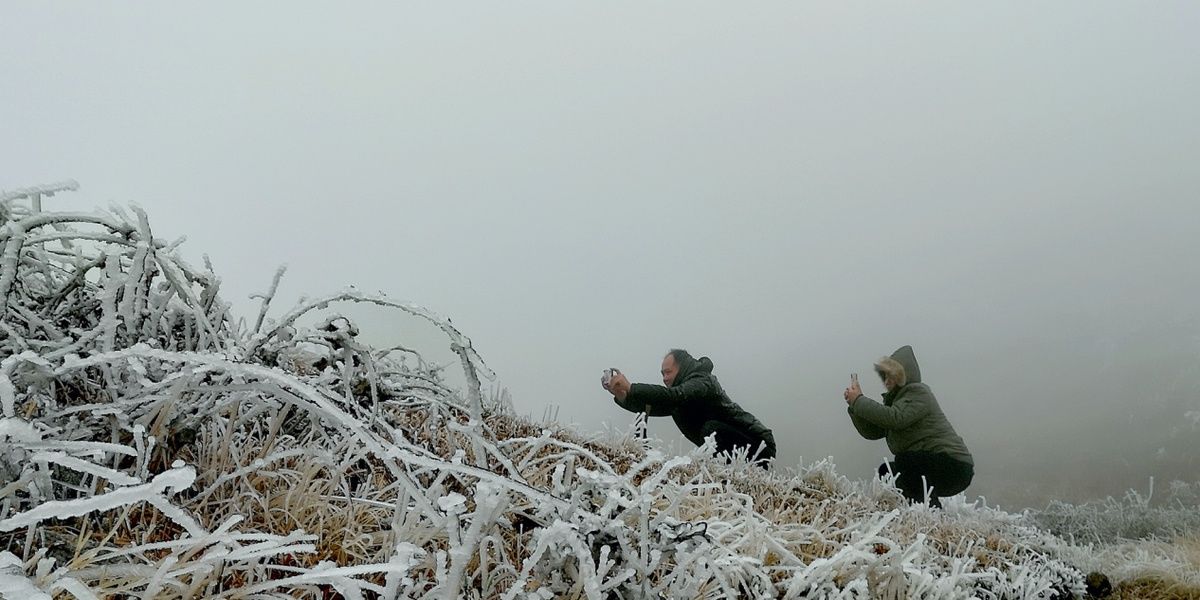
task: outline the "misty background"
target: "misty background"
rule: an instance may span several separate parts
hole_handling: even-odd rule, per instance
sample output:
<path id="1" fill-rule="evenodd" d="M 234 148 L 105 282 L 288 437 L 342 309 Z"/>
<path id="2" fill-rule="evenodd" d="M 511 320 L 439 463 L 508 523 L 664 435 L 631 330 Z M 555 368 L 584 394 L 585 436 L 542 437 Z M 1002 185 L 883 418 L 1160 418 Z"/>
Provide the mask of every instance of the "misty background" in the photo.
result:
<path id="1" fill-rule="evenodd" d="M 88 210 L 133 202 L 145 207 L 158 237 L 189 237 L 182 254 L 196 264 L 209 255 L 237 312 L 251 319 L 277 265 L 289 265 L 274 311 L 277 316 L 304 295 L 321 295 L 350 286 L 420 303 L 451 317 L 508 387 L 516 410 L 541 419 L 548 409 L 587 432 L 627 428 L 632 420 L 598 386 L 601 369 L 619 366 L 635 381 L 658 382 L 659 360 L 671 346 L 710 356 L 729 395 L 775 430 L 782 467 L 832 456 L 843 474 L 866 478 L 888 453 L 884 443 L 861 440 L 849 424 L 841 394 L 851 372 L 861 373 L 868 396 L 882 391 L 870 364 L 902 344 L 913 344 L 925 378 L 976 457 L 977 477 L 969 492 L 1009 508 L 1091 498 L 1200 474 L 1200 169 L 1200 4 L 1103 2 L 1020 5 L 937 2 L 920 5 L 665 3 L 532 3 L 469 6 L 362 4 L 339 8 L 307 3 L 144 5 L 51 2 L 0 7 L 0 190 L 75 178 L 83 189 L 45 200 L 49 210 Z M 408 343 L 448 363 L 445 339 L 422 322 L 381 311 L 346 307 L 374 343 Z M 651 432 L 685 450 L 669 419 L 653 419 Z"/>

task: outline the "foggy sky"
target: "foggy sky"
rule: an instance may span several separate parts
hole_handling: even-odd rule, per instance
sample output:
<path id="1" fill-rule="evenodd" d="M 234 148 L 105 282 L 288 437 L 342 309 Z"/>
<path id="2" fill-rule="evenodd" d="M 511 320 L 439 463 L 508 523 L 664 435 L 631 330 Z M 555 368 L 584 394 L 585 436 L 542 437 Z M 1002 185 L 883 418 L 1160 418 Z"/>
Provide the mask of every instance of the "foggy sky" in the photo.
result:
<path id="1" fill-rule="evenodd" d="M 529 3 L 470 7 L 357 5 L 352 9 L 296 3 L 149 5 L 49 3 L 0 7 L 0 190 L 75 177 L 83 190 L 47 200 L 46 208 L 82 210 L 135 201 L 147 209 L 158 237 L 188 236 L 183 255 L 197 264 L 206 253 L 223 279 L 224 296 L 249 318 L 278 264 L 289 264 L 275 315 L 300 298 L 355 286 L 423 304 L 454 319 L 511 392 L 517 410 L 540 417 L 548 406 L 583 429 L 626 428 L 631 419 L 597 385 L 601 368 L 619 366 L 636 381 L 658 382 L 658 361 L 671 346 L 709 356 L 730 395 L 776 431 L 781 466 L 833 456 L 843 474 L 865 478 L 888 452 L 884 444 L 857 438 L 840 395 L 851 372 L 870 374 L 873 359 L 913 344 L 925 378 L 976 456 L 978 476 L 969 493 L 1015 504 L 1119 492 L 1149 477 L 1196 476 L 1200 441 L 1182 415 L 1200 408 L 1200 202 L 1200 36 L 1200 6 L 1190 2 L 1125 3 L 1104 1 L 1015 6 L 979 3 L 755 5 L 753 10 L 725 3 Z M 385 313 L 350 310 L 376 343 L 414 341 L 437 357 L 445 343 L 421 323 Z M 669 420 L 658 419 L 651 432 L 677 440 Z M 864 375 L 865 392 L 878 397 L 879 383 Z"/>

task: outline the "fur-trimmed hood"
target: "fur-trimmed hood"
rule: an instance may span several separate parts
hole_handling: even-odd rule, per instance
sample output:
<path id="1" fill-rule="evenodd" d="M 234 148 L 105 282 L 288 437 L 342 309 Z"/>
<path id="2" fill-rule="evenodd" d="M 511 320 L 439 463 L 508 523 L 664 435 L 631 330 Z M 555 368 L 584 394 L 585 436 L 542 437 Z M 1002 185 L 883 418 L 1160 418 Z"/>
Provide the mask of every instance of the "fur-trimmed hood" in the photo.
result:
<path id="1" fill-rule="evenodd" d="M 878 370 L 898 384 L 883 395 L 883 403 L 861 396 L 847 407 L 855 428 L 866 439 L 877 439 L 886 437 L 889 449 L 896 454 L 907 452 L 927 452 L 946 455 L 961 462 L 973 465 L 974 461 L 964 442 L 947 419 L 931 389 L 921 381 L 921 373 L 911 346 L 904 346 L 889 356 L 881 359 L 875 364 Z"/>
<path id="2" fill-rule="evenodd" d="M 892 379 L 898 389 L 910 383 L 921 383 L 921 374 L 912 346 L 906 345 L 893 352 L 891 356 L 879 359 L 874 365 L 877 371 Z"/>

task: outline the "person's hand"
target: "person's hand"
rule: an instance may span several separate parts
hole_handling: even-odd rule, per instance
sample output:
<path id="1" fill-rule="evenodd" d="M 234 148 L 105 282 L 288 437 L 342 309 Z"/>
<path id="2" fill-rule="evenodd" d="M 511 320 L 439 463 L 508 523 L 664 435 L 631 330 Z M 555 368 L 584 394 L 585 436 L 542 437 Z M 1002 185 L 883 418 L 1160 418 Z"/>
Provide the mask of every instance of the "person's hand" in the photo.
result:
<path id="1" fill-rule="evenodd" d="M 863 394 L 856 377 L 852 377 L 850 386 L 844 390 L 844 399 L 848 405 L 852 405 L 857 398 L 861 397 Z"/>
<path id="2" fill-rule="evenodd" d="M 618 400 L 624 400 L 630 389 L 631 384 L 625 375 L 617 370 L 610 380 L 608 385 L 608 389 Z"/>

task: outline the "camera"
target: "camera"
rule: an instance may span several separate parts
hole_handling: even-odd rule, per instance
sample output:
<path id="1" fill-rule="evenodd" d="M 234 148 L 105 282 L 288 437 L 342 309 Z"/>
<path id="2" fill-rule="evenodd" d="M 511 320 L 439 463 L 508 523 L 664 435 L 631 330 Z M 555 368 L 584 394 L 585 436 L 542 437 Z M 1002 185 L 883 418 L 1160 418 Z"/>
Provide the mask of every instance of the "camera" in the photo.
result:
<path id="1" fill-rule="evenodd" d="M 601 381 L 603 387 L 607 390 L 609 386 L 611 380 L 615 375 L 619 373 L 619 370 L 615 368 L 604 369 L 602 376 Z"/>

